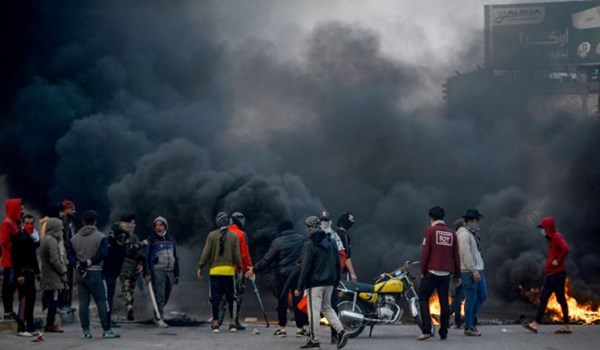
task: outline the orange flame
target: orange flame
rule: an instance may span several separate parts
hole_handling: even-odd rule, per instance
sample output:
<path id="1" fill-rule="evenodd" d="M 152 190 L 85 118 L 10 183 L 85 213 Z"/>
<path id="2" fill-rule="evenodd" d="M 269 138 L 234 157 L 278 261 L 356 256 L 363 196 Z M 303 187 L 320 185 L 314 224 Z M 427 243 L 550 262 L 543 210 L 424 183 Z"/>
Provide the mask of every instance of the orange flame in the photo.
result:
<path id="1" fill-rule="evenodd" d="M 587 324 L 591 324 L 600 322 L 600 312 L 596 306 L 595 308 L 589 303 L 580 304 L 575 298 L 569 296 L 570 282 L 568 278 L 565 287 L 565 294 L 569 312 L 569 317 L 571 322 L 583 322 Z M 562 322 L 562 309 L 556 298 L 555 294 L 552 294 L 548 302 L 546 311 L 550 313 L 550 319 L 555 322 Z M 522 286 L 518 286 L 522 294 L 536 305 L 539 305 L 539 295 L 540 291 L 539 288 L 535 288 L 525 291 Z"/>
<path id="2" fill-rule="evenodd" d="M 438 293 L 433 293 L 429 301 L 429 307 L 430 313 L 432 316 L 432 321 L 434 325 L 438 326 L 440 325 L 439 321 L 438 321 L 441 314 L 441 309 L 439 303 L 439 298 L 437 294 Z M 464 303 L 462 303 L 461 306 L 461 314 L 464 315 Z M 451 305 L 453 299 L 450 295 L 447 302 Z"/>

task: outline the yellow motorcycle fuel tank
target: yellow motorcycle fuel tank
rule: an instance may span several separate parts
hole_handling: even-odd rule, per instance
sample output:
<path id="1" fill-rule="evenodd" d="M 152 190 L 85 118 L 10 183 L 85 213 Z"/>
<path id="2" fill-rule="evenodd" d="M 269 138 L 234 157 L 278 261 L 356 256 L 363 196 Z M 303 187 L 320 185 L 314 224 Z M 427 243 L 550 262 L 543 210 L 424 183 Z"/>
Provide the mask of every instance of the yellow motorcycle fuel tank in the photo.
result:
<path id="1" fill-rule="evenodd" d="M 359 297 L 363 300 L 368 303 L 374 304 L 377 300 L 378 296 L 378 293 L 392 294 L 393 293 L 402 293 L 404 289 L 404 285 L 402 281 L 398 279 L 391 279 L 384 282 L 377 283 L 374 287 L 375 293 L 369 293 L 365 292 L 359 293 Z"/>

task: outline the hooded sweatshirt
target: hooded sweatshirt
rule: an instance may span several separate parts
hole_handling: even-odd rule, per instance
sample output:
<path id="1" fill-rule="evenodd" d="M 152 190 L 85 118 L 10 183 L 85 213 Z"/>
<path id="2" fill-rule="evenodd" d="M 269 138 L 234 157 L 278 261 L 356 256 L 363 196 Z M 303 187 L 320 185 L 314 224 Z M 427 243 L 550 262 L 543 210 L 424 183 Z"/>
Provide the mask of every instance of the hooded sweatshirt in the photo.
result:
<path id="1" fill-rule="evenodd" d="M 546 275 L 549 276 L 566 271 L 566 258 L 570 251 L 570 250 L 563 235 L 557 231 L 555 220 L 550 216 L 541 220 L 540 225 L 544 230 L 549 240 L 548 256 L 546 261 L 545 268 Z M 553 267 L 552 263 L 554 260 L 558 260 L 558 265 Z"/>
<path id="2" fill-rule="evenodd" d="M 161 221 L 165 226 L 165 230 L 164 235 L 160 236 L 156 233 L 147 238 L 148 244 L 146 257 L 146 267 L 143 274 L 146 276 L 154 270 L 172 271 L 175 277 L 179 277 L 179 268 L 176 245 L 174 238 L 168 233 L 168 222 L 164 217 L 160 216 L 153 221 L 153 226 L 157 221 Z"/>
<path id="3" fill-rule="evenodd" d="M 0 261 L 2 268 L 12 268 L 12 257 L 11 253 L 12 247 L 12 238 L 19 233 L 19 224 L 21 220 L 21 206 L 22 202 L 20 198 L 8 199 L 5 206 L 6 213 L 6 217 L 3 221 L 0 227 L 0 247 L 2 252 L 2 256 Z"/>
<path id="4" fill-rule="evenodd" d="M 101 271 L 104 259 L 106 258 L 108 247 L 106 236 L 95 227 L 97 226 L 87 225 L 83 227 L 71 238 L 69 248 L 69 261 L 74 267 L 78 262 L 89 261 L 92 263 L 88 268 L 88 270 L 95 271 Z"/>
<path id="5" fill-rule="evenodd" d="M 338 256 L 336 244 L 323 230 L 319 229 L 312 233 L 305 242 L 302 250 L 300 274 L 298 282 L 298 290 L 302 290 L 308 288 L 323 286 L 334 286 L 339 283 L 341 274 L 340 263 Z"/>
<path id="6" fill-rule="evenodd" d="M 45 228 L 45 234 L 41 241 L 41 245 L 39 250 L 41 266 L 42 279 L 39 286 L 43 290 L 58 290 L 63 289 L 66 282 L 67 264 L 66 251 L 64 246 L 62 230 L 64 225 L 61 220 L 57 218 L 48 218 Z"/>

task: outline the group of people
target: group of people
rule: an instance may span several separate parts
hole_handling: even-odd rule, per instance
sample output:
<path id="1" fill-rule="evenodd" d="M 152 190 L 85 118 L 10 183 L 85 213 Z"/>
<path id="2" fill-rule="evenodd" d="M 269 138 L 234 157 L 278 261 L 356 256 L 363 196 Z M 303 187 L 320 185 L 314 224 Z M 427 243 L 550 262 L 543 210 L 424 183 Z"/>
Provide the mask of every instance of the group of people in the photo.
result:
<path id="1" fill-rule="evenodd" d="M 456 221 L 453 229 L 448 227 L 444 221 L 445 210 L 438 205 L 429 210 L 430 225 L 424 232 L 420 262 L 421 280 L 419 295 L 420 309 L 422 318 L 421 333 L 416 339 L 425 340 L 434 337 L 429 306 L 430 299 L 434 291 L 438 294 L 440 306 L 440 322 L 439 335 L 442 340 L 447 339 L 450 315 L 454 312 L 457 329 L 464 325 L 464 334 L 468 336 L 482 336 L 477 327 L 478 312 L 488 296 L 481 245 L 480 221 L 484 216 L 476 209 L 468 209 L 461 219 Z M 566 258 L 570 250 L 563 235 L 557 231 L 555 220 L 551 217 L 545 217 L 537 226 L 542 236 L 550 242 L 545 267 L 545 277 L 536 314 L 534 321 L 522 325 L 533 333 L 538 333 L 538 326 L 545 312 L 549 298 L 554 292 L 561 307 L 563 316 L 563 324 L 555 333 L 570 334 L 568 305 L 565 296 L 566 268 Z M 449 304 L 449 290 L 451 278 L 455 287 L 455 294 L 451 308 Z M 464 320 L 461 315 L 461 304 L 464 298 Z"/>
<path id="2" fill-rule="evenodd" d="M 76 212 L 75 203 L 65 199 L 60 206 L 52 208 L 39 222 L 39 232 L 35 227 L 35 217 L 25 213 L 21 199 L 15 198 L 6 201 L 6 216 L 1 226 L 0 233 L 1 262 L 3 270 L 2 297 L 4 308 L 4 319 L 15 319 L 18 325 L 17 334 L 28 338 L 37 334 L 33 314 L 36 297 L 36 279 L 42 290 L 42 307 L 47 313 L 43 332 L 63 333 L 57 322 L 57 312 L 72 312 L 73 287 L 77 286 L 78 312 L 84 339 L 93 338 L 90 328 L 89 308 L 92 297 L 95 302 L 103 331 L 102 338 L 120 338 L 112 329 L 114 325 L 111 316 L 117 281 L 120 280 L 128 320 L 134 320 L 133 306 L 135 285 L 142 274 L 153 290 L 156 300 L 155 324 L 159 327 L 168 327 L 161 316 L 168 300 L 172 286 L 178 282 L 179 272 L 175 241 L 167 232 L 168 222 L 162 217 L 156 217 L 153 226 L 154 234 L 141 241 L 135 233 L 136 219 L 134 215 L 125 215 L 112 225 L 107 236 L 97 229 L 97 213 L 90 209 L 81 215 L 82 227 L 76 231 L 73 218 Z M 18 313 L 14 312 L 14 294 L 17 289 L 19 301 Z"/>
<path id="3" fill-rule="evenodd" d="M 73 284 L 77 286 L 78 310 L 84 340 L 91 338 L 89 311 L 91 297 L 95 301 L 103 331 L 102 338 L 118 338 L 111 317 L 117 281 L 120 280 L 128 320 L 133 320 L 134 289 L 141 274 L 152 291 L 155 325 L 162 328 L 169 327 L 163 317 L 173 286 L 179 283 L 179 262 L 175 238 L 168 233 L 169 222 L 161 215 L 153 220 L 153 234 L 141 241 L 135 233 L 136 219 L 134 215 L 125 215 L 112 225 L 107 236 L 97 229 L 97 212 L 89 210 L 82 214 L 82 227 L 76 231 L 73 218 L 76 211 L 74 203 L 68 199 L 41 219 L 37 231 L 34 216 L 25 213 L 21 199 L 15 198 L 6 201 L 6 215 L 0 230 L 1 263 L 4 273 L 2 292 L 5 319 L 17 319 L 19 336 L 34 336 L 36 331 L 33 318 L 37 279 L 43 292 L 42 303 L 47 312 L 44 332 L 63 332 L 56 321 L 57 310 L 71 310 Z M 304 222 L 304 232 L 295 232 L 293 222 L 287 219 L 278 225 L 279 234 L 271 243 L 266 253 L 254 265 L 250 256 L 244 214 L 219 212 L 215 217 L 216 229 L 208 234 L 198 265 L 197 278 L 202 279 L 204 267 L 208 267 L 212 315 L 211 330 L 218 333 L 227 313 L 229 317 L 228 331 L 234 332 L 245 329 L 238 317 L 247 280 L 253 283 L 255 276 L 274 267 L 279 328 L 273 333 L 277 337 L 286 337 L 287 311 L 294 310 L 298 337 L 309 337 L 302 349 L 320 349 L 320 314 L 327 318 L 331 327 L 332 341 L 339 349 L 345 346 L 349 338 L 336 313 L 337 295 L 334 291 L 344 274 L 348 280 L 357 281 L 357 276 L 352 261 L 352 247 L 348 230 L 354 225 L 354 215 L 347 211 L 339 217 L 335 231 L 328 211 L 324 211 L 318 216 L 309 216 Z M 477 315 L 488 295 L 481 250 L 480 221 L 484 216 L 476 209 L 469 209 L 450 229 L 444 222 L 445 210 L 437 205 L 429 210 L 430 225 L 424 232 L 420 262 L 421 278 L 419 297 L 422 325 L 418 341 L 434 337 L 428 302 L 434 292 L 438 293 L 441 308 L 439 337 L 447 339 L 451 311 L 455 313 L 457 327 L 463 323 L 466 336 L 481 336 L 477 326 Z M 566 260 L 569 250 L 563 235 L 558 232 L 553 217 L 546 217 L 539 223 L 540 232 L 549 242 L 546 276 L 535 320 L 523 326 L 536 334 L 550 295 L 555 292 L 563 312 L 564 324 L 556 333 L 570 333 L 568 310 L 564 292 L 566 276 Z M 452 310 L 448 302 L 451 279 L 456 289 Z M 18 315 L 13 311 L 14 291 L 18 290 L 19 302 Z M 463 297 L 465 302 L 464 321 L 461 316 L 460 307 Z M 303 301 L 308 305 L 304 313 L 299 306 Z"/>
<path id="4" fill-rule="evenodd" d="M 246 279 L 254 281 L 255 275 L 264 272 L 272 264 L 275 272 L 276 294 L 278 302 L 278 320 L 279 326 L 273 335 L 277 337 L 286 337 L 287 313 L 290 307 L 294 311 L 298 337 L 308 337 L 308 341 L 301 349 L 320 349 L 320 317 L 321 313 L 326 317 L 332 327 L 332 340 L 340 349 L 346 345 L 349 337 L 346 333 L 334 309 L 335 301 L 334 287 L 339 283 L 342 273 L 346 272 L 356 281 L 356 275 L 351 265 L 351 252 L 350 238 L 347 232 L 355 221 L 352 213 L 346 212 L 339 218 L 337 232 L 332 229 L 328 211 L 324 211 L 320 217 L 312 216 L 305 220 L 306 235 L 295 231 L 292 221 L 286 220 L 278 225 L 279 234 L 271 243 L 266 253 L 256 264 L 252 264 L 248 251 L 246 235 L 244 231 L 245 217 L 239 212 L 232 214 L 230 219 L 226 212 L 219 212 L 215 218 L 217 229 L 209 233 L 200 259 L 198 263 L 197 277 L 202 279 L 204 267 L 208 267 L 210 283 L 210 297 L 212 308 L 211 330 L 218 333 L 223 322 L 222 309 L 224 304 L 228 305 L 229 323 L 228 330 L 234 332 L 243 328 L 239 321 L 239 314 L 241 299 Z M 306 296 L 308 306 L 305 315 L 297 305 L 303 297 L 304 292 Z"/>

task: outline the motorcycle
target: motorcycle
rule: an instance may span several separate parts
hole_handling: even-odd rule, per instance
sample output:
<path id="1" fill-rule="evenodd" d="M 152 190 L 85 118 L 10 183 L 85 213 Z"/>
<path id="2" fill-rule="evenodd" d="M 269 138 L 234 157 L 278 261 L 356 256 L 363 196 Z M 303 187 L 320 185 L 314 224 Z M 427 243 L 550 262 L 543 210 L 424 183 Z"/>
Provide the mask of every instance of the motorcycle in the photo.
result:
<path id="1" fill-rule="evenodd" d="M 337 306 L 339 318 L 346 332 L 353 338 L 361 334 L 366 326 L 370 326 L 369 338 L 371 336 L 373 327 L 378 324 L 396 324 L 401 318 L 404 311 L 400 305 L 401 299 L 405 300 L 410 312 L 416 323 L 420 326 L 422 322 L 419 310 L 418 296 L 415 290 L 413 282 L 416 278 L 409 270 L 410 266 L 420 263 L 418 261 L 412 262 L 406 261 L 404 265 L 390 273 L 383 273 L 375 279 L 374 284 L 346 281 L 341 281 L 337 289 L 340 300 Z"/>

